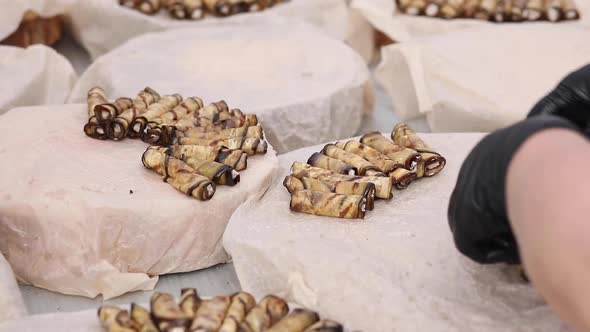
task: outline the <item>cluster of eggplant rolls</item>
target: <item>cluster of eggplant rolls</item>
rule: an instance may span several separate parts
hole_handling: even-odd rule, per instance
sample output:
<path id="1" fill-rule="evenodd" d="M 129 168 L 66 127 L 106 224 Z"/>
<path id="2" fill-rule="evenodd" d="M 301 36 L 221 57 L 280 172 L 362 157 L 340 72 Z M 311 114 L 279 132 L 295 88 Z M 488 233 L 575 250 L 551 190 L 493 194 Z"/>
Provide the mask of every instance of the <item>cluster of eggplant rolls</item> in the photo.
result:
<path id="1" fill-rule="evenodd" d="M 171 17 L 177 19 L 198 20 L 203 18 L 208 14 L 221 17 L 233 15 L 246 12 L 258 12 L 289 0 L 119 0 L 119 4 L 126 7 L 137 10 L 148 15 L 153 15 L 157 13 L 161 10 L 167 11 Z"/>
<path id="2" fill-rule="evenodd" d="M 360 142 L 353 140 L 326 145 L 321 152 L 313 154 L 306 163 L 298 162 L 293 163 L 290 173 L 285 179 L 283 183 L 291 195 L 290 208 L 294 211 L 323 216 L 351 219 L 364 218 L 366 211 L 374 209 L 374 199 L 392 199 L 393 187 L 401 190 L 407 188 L 410 183 L 419 178 L 435 176 L 446 166 L 446 159 L 426 145 L 422 139 L 406 124 L 398 124 L 392 131 L 390 140 L 378 132 L 371 132 L 361 137 Z"/>
<path id="3" fill-rule="evenodd" d="M 458 18 L 472 18 L 496 22 L 514 22 L 547 20 L 553 22 L 565 20 L 575 20 L 579 19 L 580 15 L 574 0 L 395 0 L 398 8 L 401 12 L 411 15 L 423 15 L 431 17 L 437 17 L 449 19 Z"/>
<path id="4" fill-rule="evenodd" d="M 150 311 L 132 302 L 130 312 L 113 306 L 101 306 L 98 311 L 98 316 L 104 328 L 110 332 L 156 332 L 160 331 L 173 332 L 197 331 L 210 332 L 343 332 L 342 324 L 329 320 L 320 320 L 318 313 L 305 309 L 295 309 L 290 311 L 288 304 L 282 299 L 273 295 L 267 296 L 257 303 L 252 295 L 242 292 L 227 296 L 220 296 L 209 299 L 201 299 L 195 288 L 181 290 L 181 299 L 178 303 L 172 295 L 164 293 L 154 293 L 150 301 Z"/>
<path id="5" fill-rule="evenodd" d="M 88 92 L 88 121 L 84 127 L 85 134 L 91 138 L 121 140 L 125 138 L 137 138 L 152 145 L 143 153 L 142 162 L 145 167 L 159 173 L 167 183 L 187 195 L 200 200 L 210 200 L 216 191 L 216 185 L 236 185 L 240 180 L 239 172 L 246 169 L 249 156 L 267 153 L 268 144 L 264 139 L 263 127 L 259 126 L 256 115 L 243 113 L 238 109 L 230 109 L 224 101 L 215 102 L 205 106 L 202 100 L 197 97 L 183 98 L 177 94 L 162 96 L 148 86 L 139 93 L 135 99 L 121 98 L 109 102 L 105 93 L 101 88 L 95 87 Z"/>

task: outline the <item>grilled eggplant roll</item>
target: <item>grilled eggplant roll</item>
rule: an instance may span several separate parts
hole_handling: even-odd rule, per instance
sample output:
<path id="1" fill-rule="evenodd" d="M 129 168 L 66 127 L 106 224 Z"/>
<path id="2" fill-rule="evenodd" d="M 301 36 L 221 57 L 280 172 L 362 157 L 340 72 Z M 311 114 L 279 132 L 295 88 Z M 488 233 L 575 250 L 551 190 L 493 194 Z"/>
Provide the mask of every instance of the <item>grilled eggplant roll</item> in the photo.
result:
<path id="1" fill-rule="evenodd" d="M 166 7 L 169 13 L 173 18 L 180 19 L 199 20 L 205 17 L 205 10 L 203 0 L 167 0 Z"/>
<path id="2" fill-rule="evenodd" d="M 231 303 L 228 309 L 222 324 L 218 332 L 239 332 L 239 323 L 243 321 L 248 313 L 256 304 L 256 302 L 254 298 L 251 294 L 243 292 L 234 294 L 231 298 Z"/>
<path id="3" fill-rule="evenodd" d="M 131 307 L 131 318 L 138 324 L 139 328 L 137 331 L 144 332 L 159 332 L 156 326 L 152 320 L 150 312 L 146 309 L 132 302 Z"/>
<path id="4" fill-rule="evenodd" d="M 161 0 L 139 0 L 137 5 L 136 6 L 137 9 L 141 12 L 148 15 L 152 15 L 158 12 L 161 8 Z"/>
<path id="5" fill-rule="evenodd" d="M 482 0 L 477 11 L 475 13 L 474 17 L 478 19 L 485 20 L 490 20 L 495 12 L 497 6 L 498 0 Z"/>
<path id="6" fill-rule="evenodd" d="M 361 157 L 368 161 L 377 167 L 379 171 L 388 174 L 399 168 L 403 168 L 405 165 L 401 163 L 396 162 L 390 159 L 386 156 L 380 152 L 368 146 L 356 141 L 352 140 L 345 142 L 340 142 L 336 143 L 336 146 L 350 153 L 352 153 Z"/>
<path id="7" fill-rule="evenodd" d="M 119 0 L 119 4 L 122 6 L 124 6 L 133 9 L 137 9 L 137 7 L 141 1 L 142 0 Z"/>
<path id="8" fill-rule="evenodd" d="M 222 164 L 227 165 L 238 171 L 246 169 L 248 156 L 243 150 L 233 150 L 217 146 L 217 147 L 194 145 L 174 145 L 170 148 L 173 156 L 183 157 L 178 159 L 190 158 L 201 159 L 199 160 L 215 161 Z"/>
<path id="9" fill-rule="evenodd" d="M 291 211 L 299 212 L 321 216 L 335 217 L 339 218 L 350 219 L 364 218 L 367 208 L 367 201 L 365 197 L 353 195 L 343 195 L 332 193 L 307 190 L 300 190 L 293 193 L 291 197 L 290 205 Z"/>
<path id="10" fill-rule="evenodd" d="M 421 153 L 422 158 L 424 161 L 424 176 L 429 177 L 438 174 L 446 166 L 446 159 L 432 149 L 417 135 L 415 131 L 405 124 L 399 124 L 394 127 L 391 136 L 392 139 L 396 145 L 412 149 Z"/>
<path id="11" fill-rule="evenodd" d="M 438 17 L 440 14 L 441 9 L 443 5 L 448 1 L 446 0 L 429 0 L 425 8 L 425 15 L 431 17 Z"/>
<path id="12" fill-rule="evenodd" d="M 144 88 L 134 100 L 132 107 L 122 112 L 113 120 L 108 128 L 108 132 L 109 138 L 116 140 L 120 140 L 126 137 L 130 124 L 135 118 L 137 116 L 145 112 L 150 105 L 159 101 L 160 95 L 151 88 Z"/>
<path id="13" fill-rule="evenodd" d="M 214 14 L 212 15 L 223 17 L 231 15 L 233 10 L 231 1 L 229 0 L 204 0 L 204 3 L 209 13 Z"/>
<path id="14" fill-rule="evenodd" d="M 536 21 L 541 19 L 543 15 L 543 8 L 544 10 L 543 0 L 529 0 L 527 3 L 526 8 L 524 11 L 523 15 L 526 20 L 531 21 Z"/>
<path id="15" fill-rule="evenodd" d="M 342 161 L 355 167 L 358 171 L 358 175 L 365 175 L 369 170 L 380 171 L 380 169 L 365 159 L 353 153 L 351 153 L 340 148 L 333 144 L 328 144 L 322 149 L 321 153 L 329 157 L 341 160 Z"/>
<path id="16" fill-rule="evenodd" d="M 407 7 L 405 13 L 411 15 L 420 15 L 425 12 L 424 11 L 426 6 L 427 5 L 426 0 L 412 0 L 408 6 Z"/>
<path id="17" fill-rule="evenodd" d="M 162 331 L 171 331 L 175 328 L 187 328 L 190 324 L 191 318 L 182 311 L 180 307 L 176 302 L 173 296 L 169 294 L 155 292 L 150 299 L 150 304 L 153 320 L 161 332 Z"/>
<path id="18" fill-rule="evenodd" d="M 201 139 L 211 140 L 228 139 L 238 137 L 244 137 L 264 139 L 263 131 L 262 127 L 258 126 L 244 126 L 244 127 L 224 129 L 218 132 L 202 132 L 195 130 L 190 129 L 184 133 L 184 137 L 196 138 Z"/>
<path id="19" fill-rule="evenodd" d="M 312 166 L 327 169 L 339 174 L 354 175 L 358 175 L 358 170 L 357 168 L 342 161 L 341 160 L 329 157 L 321 153 L 316 152 L 308 159 L 307 163 Z"/>
<path id="20" fill-rule="evenodd" d="M 102 326 L 106 328 L 107 328 L 111 325 L 112 325 L 116 318 L 116 317 L 119 313 L 125 311 L 117 307 L 105 305 L 106 306 L 101 306 L 98 310 L 98 316 Z"/>
<path id="21" fill-rule="evenodd" d="M 474 18 L 476 12 L 479 8 L 479 6 L 482 0 L 466 0 L 463 7 L 464 15 L 467 18 Z"/>
<path id="22" fill-rule="evenodd" d="M 180 106 L 179 105 L 182 101 L 182 97 L 178 93 L 173 95 L 167 96 L 162 97 L 159 101 L 155 103 L 150 105 L 141 115 L 136 117 L 131 121 L 131 125 L 128 129 L 128 136 L 131 138 L 139 138 L 145 128 L 145 126 L 149 121 L 159 117 L 164 114 Z"/>
<path id="23" fill-rule="evenodd" d="M 100 123 L 105 123 L 111 120 L 124 111 L 132 107 L 133 105 L 133 99 L 122 97 L 117 99 L 112 103 L 107 103 L 96 106 L 95 111 L 97 118 Z"/>
<path id="24" fill-rule="evenodd" d="M 166 153 L 166 148 L 156 147 L 148 147 L 142 157 L 142 163 L 146 168 L 151 169 L 162 175 L 164 180 L 178 190 L 188 195 L 204 201 L 211 199 L 214 194 L 216 189 L 215 185 L 211 180 L 199 174 L 193 169 L 181 160 L 170 156 Z"/>
<path id="25" fill-rule="evenodd" d="M 245 152 L 249 155 L 261 154 L 265 154 L 268 148 L 268 144 L 264 141 L 256 138 L 250 138 L 247 137 L 243 138 L 234 138 L 223 140 L 207 140 L 191 138 L 179 138 L 179 144 L 184 145 L 193 145 L 214 146 L 218 146 L 225 147 L 231 149 L 237 149 L 241 150 Z"/>
<path id="26" fill-rule="evenodd" d="M 514 22 L 522 22 L 524 19 L 524 11 L 525 11 L 528 0 L 513 0 L 510 13 L 510 20 Z"/>
<path id="27" fill-rule="evenodd" d="M 465 1 L 466 0 L 447 0 L 442 6 L 440 10 L 440 16 L 447 19 L 451 19 L 459 17 L 463 14 L 463 8 Z"/>
<path id="28" fill-rule="evenodd" d="M 361 137 L 361 143 L 365 144 L 382 153 L 390 159 L 396 162 L 404 165 L 406 169 L 417 172 L 418 177 L 422 177 L 424 172 L 424 163 L 419 153 L 411 149 L 398 146 L 386 138 L 378 132 L 372 132 Z"/>
<path id="29" fill-rule="evenodd" d="M 108 102 L 106 94 L 100 87 L 95 87 L 90 89 L 87 95 L 87 106 L 88 122 L 84 127 L 84 131 L 86 135 L 92 138 L 99 139 L 103 140 L 107 138 L 106 132 L 106 128 L 101 124 L 99 122 L 96 116 L 95 111 L 97 106 Z"/>
<path id="30" fill-rule="evenodd" d="M 574 1 L 575 0 L 562 0 L 562 8 L 564 15 L 565 19 L 570 20 L 576 20 L 580 18 L 580 16 L 579 11 Z"/>
<path id="31" fill-rule="evenodd" d="M 231 302 L 230 296 L 220 296 L 207 300 L 203 300 L 190 327 L 190 331 L 218 331 L 222 324 L 227 311 Z"/>
<path id="32" fill-rule="evenodd" d="M 181 296 L 180 307 L 183 312 L 188 316 L 192 318 L 196 316 L 197 311 L 202 302 L 202 301 L 198 294 L 196 289 L 192 288 L 186 288 L 181 290 Z"/>
<path id="33" fill-rule="evenodd" d="M 319 320 L 319 315 L 315 312 L 305 309 L 294 309 L 293 311 L 269 329 L 265 331 L 270 332 L 299 332 L 303 331 L 315 323 Z"/>
<path id="34" fill-rule="evenodd" d="M 303 332 L 343 332 L 343 328 L 342 325 L 334 321 L 327 320 L 323 320 L 319 322 L 318 322 L 307 329 Z"/>
<path id="35" fill-rule="evenodd" d="M 181 119 L 188 117 L 189 122 L 194 112 L 203 107 L 203 103 L 201 99 L 197 97 L 191 97 L 184 100 L 179 106 L 155 119 L 152 120 L 146 124 L 141 137 L 144 142 L 161 145 L 169 145 L 164 143 L 173 141 L 175 130 L 174 124 Z"/>
<path id="36" fill-rule="evenodd" d="M 322 192 L 329 192 L 344 195 L 356 195 L 365 197 L 367 201 L 367 210 L 373 210 L 375 197 L 375 185 L 372 183 L 362 183 L 343 181 L 325 181 L 309 178 L 305 178 L 299 179 L 292 176 L 287 176 L 284 180 L 283 184 L 292 195 L 295 191 L 307 189 L 308 190 Z"/>
<path id="37" fill-rule="evenodd" d="M 338 174 L 331 171 L 315 167 L 299 162 L 294 162 L 291 168 L 291 175 L 300 179 L 307 177 L 324 181 L 344 181 L 362 183 L 374 183 L 377 197 L 383 199 L 390 199 L 392 196 L 393 178 L 389 177 L 355 176 Z"/>
<path id="38" fill-rule="evenodd" d="M 188 165 L 193 168 L 196 172 L 206 177 L 211 180 L 218 185 L 224 185 L 233 186 L 240 182 L 240 174 L 231 167 L 214 161 L 207 161 L 194 158 L 186 158 L 182 160 Z"/>

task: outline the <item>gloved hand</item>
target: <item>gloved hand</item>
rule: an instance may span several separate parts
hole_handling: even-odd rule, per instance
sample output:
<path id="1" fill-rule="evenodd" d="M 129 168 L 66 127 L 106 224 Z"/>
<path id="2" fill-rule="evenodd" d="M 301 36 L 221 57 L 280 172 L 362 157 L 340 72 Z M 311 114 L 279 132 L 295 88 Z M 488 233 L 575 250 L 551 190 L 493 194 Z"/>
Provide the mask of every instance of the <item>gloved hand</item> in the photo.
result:
<path id="1" fill-rule="evenodd" d="M 508 168 L 513 157 L 525 141 L 538 132 L 550 128 L 566 128 L 579 131 L 577 127 L 569 121 L 560 117 L 549 115 L 539 115 L 522 121 L 512 126 L 497 131 L 485 137 L 469 154 L 461 168 L 456 186 L 451 196 L 448 212 L 448 219 L 457 249 L 465 255 L 480 263 L 496 263 L 503 262 L 517 265 L 520 261 L 518 249 L 508 218 L 505 197 L 505 185 Z"/>
<path id="2" fill-rule="evenodd" d="M 571 73 L 559 83 L 557 87 L 535 105 L 527 117 L 530 117 L 543 114 L 549 114 L 563 117 L 574 123 L 588 136 L 590 133 L 590 65 L 587 65 Z"/>

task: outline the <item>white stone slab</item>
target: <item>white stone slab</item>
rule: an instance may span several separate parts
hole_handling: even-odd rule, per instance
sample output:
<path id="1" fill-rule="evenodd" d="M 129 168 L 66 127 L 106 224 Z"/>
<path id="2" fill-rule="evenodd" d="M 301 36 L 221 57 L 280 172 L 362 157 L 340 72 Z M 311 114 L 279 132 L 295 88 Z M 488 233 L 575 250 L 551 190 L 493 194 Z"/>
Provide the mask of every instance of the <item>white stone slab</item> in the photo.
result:
<path id="1" fill-rule="evenodd" d="M 233 215 L 224 236 L 224 246 L 232 256 L 243 289 L 257 295 L 272 293 L 287 295 L 289 300 L 321 312 L 342 322 L 353 330 L 375 331 L 559 331 L 564 328 L 531 287 L 523 282 L 516 270 L 505 266 L 478 266 L 461 256 L 454 247 L 446 216 L 448 200 L 461 164 L 468 152 L 480 138 L 482 134 L 423 134 L 423 138 L 447 158 L 447 167 L 435 177 L 420 180 L 403 191 L 396 191 L 391 202 L 379 201 L 364 221 L 349 221 L 294 213 L 289 210 L 289 194 L 277 180 L 261 200 L 241 206 Z M 282 176 L 286 175 L 293 161 L 305 159 L 324 145 L 289 152 L 279 158 Z"/>
<path id="2" fill-rule="evenodd" d="M 64 57 L 48 47 L 41 45 L 35 45 L 26 49 L 9 46 L 0 46 L 0 115 L 15 107 L 49 104 L 63 104 L 70 93 L 77 77 L 70 63 Z"/>
<path id="3" fill-rule="evenodd" d="M 145 35 L 132 40 L 94 62 L 77 83 L 70 97 L 70 102 L 82 102 L 91 86 L 100 85 L 110 96 L 133 96 L 147 84 L 163 94 L 179 93 L 186 97 L 196 93 L 207 102 L 225 99 L 231 107 L 237 107 L 248 113 L 256 113 L 266 132 L 268 139 L 279 153 L 324 141 L 355 135 L 360 126 L 364 109 L 373 105 L 365 99 L 371 96 L 368 86 L 369 73 L 364 61 L 351 49 L 341 42 L 326 36 L 309 24 L 282 18 L 267 19 L 246 24 L 236 23 L 207 27 L 173 30 Z"/>
<path id="4" fill-rule="evenodd" d="M 369 60 L 374 44 L 366 42 L 372 39 L 373 28 L 361 17 L 349 10 L 346 0 L 292 0 L 259 13 L 251 13 L 238 15 L 228 18 L 207 17 L 199 21 L 176 20 L 171 18 L 163 9 L 158 15 L 150 16 L 120 6 L 117 0 L 70 0 L 77 3 L 68 13 L 71 28 L 76 37 L 86 48 L 94 59 L 121 45 L 128 40 L 145 33 L 171 29 L 213 25 L 223 23 L 229 20 L 262 20 L 270 15 L 274 15 L 298 19 L 312 23 L 330 36 L 349 43 Z"/>
<path id="5" fill-rule="evenodd" d="M 221 244 L 221 238 L 226 224 L 234 210 L 245 201 L 259 197 L 270 185 L 277 166 L 277 160 L 272 147 L 266 155 L 249 158 L 248 170 L 241 172 L 241 182 L 235 187 L 219 186 L 212 201 L 201 202 L 186 196 L 162 181 L 160 176 L 142 166 L 141 156 L 147 145 L 139 141 L 127 140 L 119 142 L 93 140 L 85 136 L 82 130 L 86 117 L 86 105 L 74 105 L 15 109 L 0 117 L 0 157 L 7 162 L 0 164 L 0 249 L 10 263 L 20 281 L 61 293 L 91 297 L 101 294 L 107 299 L 130 291 L 152 289 L 159 274 L 192 271 L 225 262 L 229 259 Z"/>

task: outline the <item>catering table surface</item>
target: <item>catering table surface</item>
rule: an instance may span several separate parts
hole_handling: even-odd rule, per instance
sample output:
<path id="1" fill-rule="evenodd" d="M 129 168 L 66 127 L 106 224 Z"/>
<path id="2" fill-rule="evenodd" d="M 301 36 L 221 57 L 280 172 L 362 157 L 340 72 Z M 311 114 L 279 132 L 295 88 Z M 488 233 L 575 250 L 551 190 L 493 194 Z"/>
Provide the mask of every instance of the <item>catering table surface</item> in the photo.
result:
<path id="1" fill-rule="evenodd" d="M 223 264 L 211 268 L 193 272 L 161 276 L 154 291 L 176 293 L 182 288 L 189 287 L 196 287 L 203 296 L 211 296 L 230 293 L 240 290 L 240 285 L 232 264 Z M 91 299 L 55 293 L 31 286 L 22 285 L 20 287 L 25 303 L 30 314 L 37 314 L 63 311 L 67 312 L 98 308 L 103 302 L 101 298 Z M 397 120 L 391 108 L 391 103 L 388 96 L 376 85 L 376 99 L 375 108 L 372 113 L 365 115 L 360 132 L 375 131 L 388 132 Z M 58 51 L 70 60 L 78 75 L 82 74 L 89 65 L 90 61 L 88 54 L 68 36 L 56 46 Z M 103 303 L 121 304 L 133 302 L 142 303 L 148 302 L 152 292 L 135 292 L 107 301 Z M 418 131 L 425 132 L 430 131 L 424 119 L 417 120 L 408 122 Z"/>

